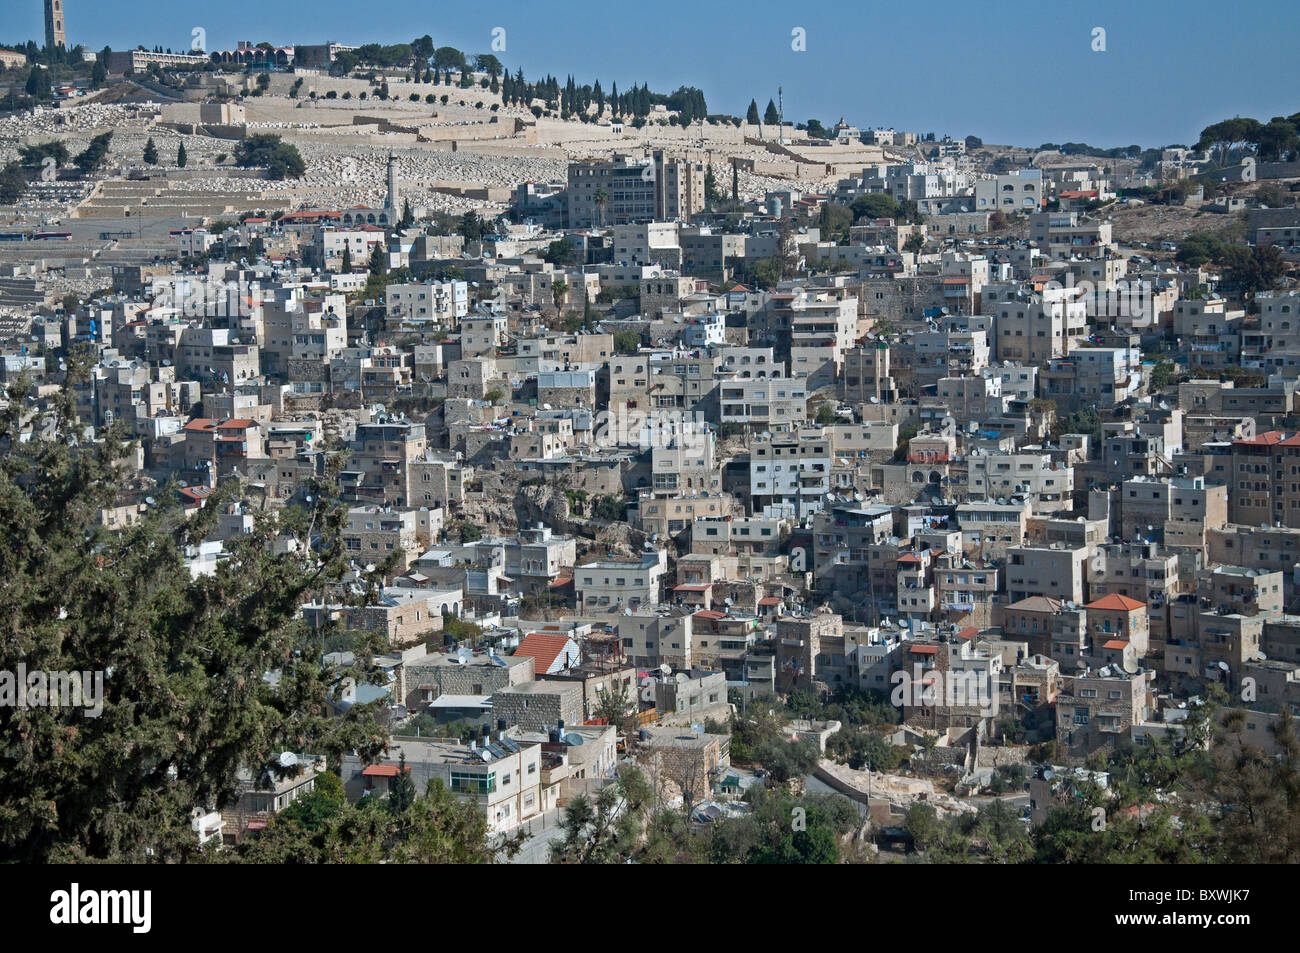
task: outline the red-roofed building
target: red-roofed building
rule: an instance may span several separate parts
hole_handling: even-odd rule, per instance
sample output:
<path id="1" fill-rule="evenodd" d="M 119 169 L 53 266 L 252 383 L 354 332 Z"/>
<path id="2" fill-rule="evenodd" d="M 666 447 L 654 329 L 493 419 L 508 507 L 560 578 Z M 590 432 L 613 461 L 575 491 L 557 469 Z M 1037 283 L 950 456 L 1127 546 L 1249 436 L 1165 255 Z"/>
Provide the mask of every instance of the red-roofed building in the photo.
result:
<path id="1" fill-rule="evenodd" d="M 711 608 L 712 600 L 712 586 L 708 584 L 681 584 L 674 587 L 674 597 L 680 603 L 687 606 L 692 606 L 707 609 Z"/>
<path id="2" fill-rule="evenodd" d="M 184 461 L 187 469 L 201 470 L 211 466 L 218 477 L 228 474 L 236 467 L 247 474 L 247 462 L 250 458 L 260 459 L 265 457 L 265 436 L 260 424 L 249 418 L 232 418 L 220 420 L 209 418 L 196 418 L 184 426 Z"/>
<path id="3" fill-rule="evenodd" d="M 1254 437 L 1232 441 L 1232 492 L 1228 495 L 1228 521 L 1250 525 L 1279 525 L 1300 528 L 1300 493 L 1293 469 L 1300 466 L 1300 435 L 1273 430 L 1258 434 Z M 1266 411 L 1249 408 L 1239 411 L 1234 406 L 1232 414 L 1255 415 L 1257 423 L 1263 423 Z M 1294 395 L 1288 394 L 1285 404 L 1273 412 L 1293 412 L 1295 405 Z M 1225 414 L 1228 395 L 1233 394 L 1235 389 L 1224 391 Z"/>
<path id="4" fill-rule="evenodd" d="M 576 641 L 569 636 L 537 632 L 533 632 L 525 636 L 513 655 L 534 658 L 535 674 L 558 674 L 579 664 L 580 658 L 580 650 Z"/>
<path id="5" fill-rule="evenodd" d="M 1145 655 L 1149 646 L 1149 622 L 1146 604 L 1119 594 L 1110 594 L 1087 605 L 1088 632 L 1096 654 L 1102 655 L 1107 643 L 1126 640 L 1130 643 L 1138 657 Z"/>
<path id="6" fill-rule="evenodd" d="M 214 487 L 203 485 L 198 485 L 189 487 L 181 487 L 177 492 L 183 506 L 189 513 L 202 508 L 214 491 Z"/>

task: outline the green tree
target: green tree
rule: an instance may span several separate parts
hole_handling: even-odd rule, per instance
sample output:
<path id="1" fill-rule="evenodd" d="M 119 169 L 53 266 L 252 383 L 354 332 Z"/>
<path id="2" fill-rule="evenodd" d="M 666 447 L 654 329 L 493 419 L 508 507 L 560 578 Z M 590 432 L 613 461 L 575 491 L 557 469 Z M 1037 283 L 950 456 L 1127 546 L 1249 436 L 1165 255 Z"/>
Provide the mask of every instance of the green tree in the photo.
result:
<path id="1" fill-rule="evenodd" d="M 772 290 L 782 278 L 782 267 L 780 259 L 776 257 L 759 260 L 754 266 L 753 273 L 756 281 L 764 290 Z"/>
<path id="2" fill-rule="evenodd" d="M 594 717 L 614 727 L 617 734 L 627 735 L 635 728 L 636 701 L 629 693 L 627 684 L 621 679 L 614 679 L 609 690 L 597 688 L 597 701 L 592 713 Z"/>
<path id="3" fill-rule="evenodd" d="M 31 67 L 25 87 L 26 94 L 38 100 L 46 100 L 52 97 L 52 85 L 50 71 L 47 67 L 35 64 Z"/>
<path id="4" fill-rule="evenodd" d="M 48 142 L 19 147 L 20 162 L 23 168 L 32 171 L 38 171 L 43 167 L 47 158 L 54 159 L 56 167 L 66 165 L 69 160 L 69 152 L 65 144 L 58 140 L 52 140 Z"/>
<path id="5" fill-rule="evenodd" d="M 11 205 L 16 204 L 26 191 L 28 185 L 26 177 L 18 162 L 9 162 L 0 169 L 0 204 Z"/>
<path id="6" fill-rule="evenodd" d="M 1218 262 L 1223 266 L 1226 284 L 1244 295 L 1251 296 L 1274 287 L 1287 272 L 1287 264 L 1280 250 L 1274 245 L 1254 246 L 1232 245 L 1223 250 Z"/>
<path id="7" fill-rule="evenodd" d="M 779 115 L 777 111 L 776 106 L 773 100 L 769 99 L 764 115 L 763 123 L 767 125 L 777 125 L 779 122 Z"/>
<path id="8" fill-rule="evenodd" d="M 1177 382 L 1178 378 L 1176 365 L 1169 361 L 1159 361 L 1152 370 L 1150 385 L 1153 390 L 1162 390 L 1171 386 Z"/>
<path id="9" fill-rule="evenodd" d="M 246 138 L 239 143 L 234 152 L 235 164 L 242 168 L 265 168 L 269 179 L 278 181 L 293 178 L 300 178 L 306 173 L 306 164 L 296 147 L 282 141 L 280 137 L 272 134 L 257 134 Z"/>
<path id="10" fill-rule="evenodd" d="M 775 782 L 781 783 L 811 772 L 817 765 L 820 755 L 818 747 L 810 742 L 787 741 L 780 738 L 773 738 L 763 743 L 754 750 L 754 757 L 769 773 Z"/>
<path id="11" fill-rule="evenodd" d="M 84 176 L 99 170 L 107 161 L 109 147 L 114 133 L 110 131 L 94 137 L 83 152 L 79 154 L 73 159 L 73 163 Z"/>
<path id="12" fill-rule="evenodd" d="M 897 220 L 902 216 L 903 210 L 898 201 L 886 193 L 872 193 L 856 197 L 850 205 L 856 220 L 889 218 Z"/>
<path id="13" fill-rule="evenodd" d="M 631 331 L 622 331 L 614 333 L 614 339 L 615 353 L 622 355 L 631 355 L 636 354 L 639 350 L 642 342 L 639 334 Z"/>
<path id="14" fill-rule="evenodd" d="M 1263 127 L 1258 120 L 1248 118 L 1236 117 L 1209 125 L 1203 130 L 1195 148 L 1199 150 L 1208 150 L 1216 159 L 1217 164 L 1226 165 L 1232 158 L 1241 154 L 1247 146 L 1258 143 Z"/>
<path id="15" fill-rule="evenodd" d="M 522 833 L 494 842 L 483 811 L 471 801 L 458 797 L 436 779 L 429 784 L 425 795 L 416 797 L 402 812 L 385 809 L 370 796 L 353 806 L 333 793 L 308 795 L 273 817 L 265 831 L 242 842 L 235 850 L 219 852 L 214 858 L 220 862 L 271 864 L 298 863 L 324 864 L 331 863 L 489 864 L 514 855 L 522 844 Z"/>
<path id="16" fill-rule="evenodd" d="M 153 139 L 149 138 L 145 146 L 142 157 L 144 162 L 150 165 L 156 165 L 159 159 L 158 152 Z"/>
<path id="17" fill-rule="evenodd" d="M 653 803 L 654 791 L 639 769 L 626 765 L 619 765 L 615 780 L 604 785 L 594 796 L 578 795 L 569 802 L 560 821 L 563 836 L 551 843 L 551 863 L 586 864 L 605 864 L 628 863 L 640 857 L 644 841 L 646 819 Z"/>
<path id="18" fill-rule="evenodd" d="M 481 240 L 488 231 L 475 211 L 465 212 L 460 221 L 459 232 L 467 243 Z"/>
<path id="19" fill-rule="evenodd" d="M 756 100 L 751 99 L 746 116 L 746 122 L 751 125 L 757 125 L 761 122 Z"/>
<path id="20" fill-rule="evenodd" d="M 389 810 L 396 815 L 400 815 L 410 808 L 416 799 L 416 787 L 410 775 L 404 750 L 400 753 L 397 774 L 391 781 L 388 800 Z"/>
<path id="21" fill-rule="evenodd" d="M 77 419 L 75 394 L 89 382 L 88 361 L 76 350 L 68 356 L 66 379 L 47 412 L 32 420 L 23 382 L 11 382 L 0 420 L 0 522 L 7 545 L 0 549 L 0 669 L 101 673 L 102 713 L 96 718 L 75 706 L 0 707 L 0 728 L 8 742 L 0 753 L 0 856 L 9 861 L 177 861 L 195 857 L 199 849 L 189 823 L 191 808 L 232 804 L 241 768 L 267 779 L 280 776 L 280 751 L 317 751 L 336 757 L 349 749 L 374 758 L 386 740 L 370 706 L 354 706 L 342 721 L 329 717 L 323 703 L 343 690 L 342 675 L 320 662 L 323 637 L 345 637 L 365 672 L 379 642 L 367 633 L 351 638 L 335 622 L 316 632 L 305 627 L 298 608 L 326 587 L 341 583 L 349 562 L 341 535 L 347 516 L 335 489 L 335 471 L 308 483 L 313 503 L 256 517 L 252 532 L 226 542 L 229 556 L 211 576 L 192 577 L 183 553 L 214 530 L 217 512 L 243 494 L 239 480 L 224 479 L 205 509 L 187 515 L 172 488 L 164 488 L 136 525 L 110 532 L 98 514 L 114 503 L 123 483 L 124 431 L 110 428 L 100 441 L 88 441 Z M 376 591 L 374 578 L 359 579 L 367 600 Z M 272 547 L 274 540 L 294 540 L 294 546 Z"/>

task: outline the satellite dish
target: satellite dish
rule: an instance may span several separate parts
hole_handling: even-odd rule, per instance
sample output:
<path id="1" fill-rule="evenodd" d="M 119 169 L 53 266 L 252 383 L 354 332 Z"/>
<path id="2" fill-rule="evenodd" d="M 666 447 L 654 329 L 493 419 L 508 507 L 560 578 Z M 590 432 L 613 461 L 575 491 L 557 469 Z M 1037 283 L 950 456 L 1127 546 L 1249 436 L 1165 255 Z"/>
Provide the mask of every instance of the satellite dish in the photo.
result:
<path id="1" fill-rule="evenodd" d="M 702 735 L 705 731 L 705 727 L 702 723 L 696 722 L 692 722 L 690 726 L 693 733 L 697 735 Z"/>
<path id="2" fill-rule="evenodd" d="M 281 766 L 287 768 L 298 765 L 298 760 L 297 755 L 289 751 L 284 751 L 279 756 L 278 761 Z"/>
<path id="3" fill-rule="evenodd" d="M 671 666 L 667 663 L 663 663 L 660 667 L 660 671 L 665 675 L 670 675 L 672 672 Z"/>

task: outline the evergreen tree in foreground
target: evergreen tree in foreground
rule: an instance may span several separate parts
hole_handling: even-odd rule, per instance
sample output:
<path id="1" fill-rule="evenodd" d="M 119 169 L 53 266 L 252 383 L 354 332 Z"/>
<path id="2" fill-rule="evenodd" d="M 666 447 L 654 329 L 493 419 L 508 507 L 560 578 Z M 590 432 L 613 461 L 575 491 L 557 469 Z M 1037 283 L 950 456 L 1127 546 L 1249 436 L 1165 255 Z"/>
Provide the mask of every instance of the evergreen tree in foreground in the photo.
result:
<path id="1" fill-rule="evenodd" d="M 75 392 L 89 380 L 85 359 L 73 354 L 62 388 L 45 413 L 32 414 L 23 382 L 10 383 L 0 418 L 0 616 L 0 672 L 89 672 L 102 674 L 102 711 L 95 717 L 83 707 L 0 705 L 0 859 L 19 862 L 184 860 L 199 854 L 189 812 L 228 805 L 236 792 L 236 771 L 246 767 L 267 781 L 281 775 L 281 751 L 326 753 L 333 761 L 349 749 L 374 759 L 388 740 L 369 706 L 353 706 L 342 720 L 330 716 L 325 701 L 341 692 L 341 675 L 321 662 L 324 639 L 340 640 L 356 653 L 364 673 L 378 645 L 373 638 L 328 627 L 311 631 L 300 617 L 300 605 L 328 597 L 349 566 L 339 533 L 347 518 L 329 473 L 309 488 L 311 502 L 257 515 L 254 532 L 226 543 L 230 555 L 213 574 L 193 579 L 183 559 L 183 546 L 196 545 L 214 528 L 220 506 L 242 495 L 238 479 L 223 480 L 204 509 L 186 515 L 171 487 L 160 488 L 140 523 L 115 533 L 102 526 L 101 509 L 116 503 L 126 446 L 118 430 L 93 443 L 75 419 Z M 375 576 L 363 574 L 357 602 L 375 592 Z M 294 543 L 272 553 L 276 538 Z"/>

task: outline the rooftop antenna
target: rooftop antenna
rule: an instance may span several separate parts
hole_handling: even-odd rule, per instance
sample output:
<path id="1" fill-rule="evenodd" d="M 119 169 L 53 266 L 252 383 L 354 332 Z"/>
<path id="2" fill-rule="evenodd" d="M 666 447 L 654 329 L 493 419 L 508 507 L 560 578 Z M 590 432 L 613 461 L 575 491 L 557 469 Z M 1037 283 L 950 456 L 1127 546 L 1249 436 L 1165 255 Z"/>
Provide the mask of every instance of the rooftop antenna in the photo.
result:
<path id="1" fill-rule="evenodd" d="M 778 126 L 779 144 L 783 146 L 783 91 L 781 87 L 778 87 Z"/>

